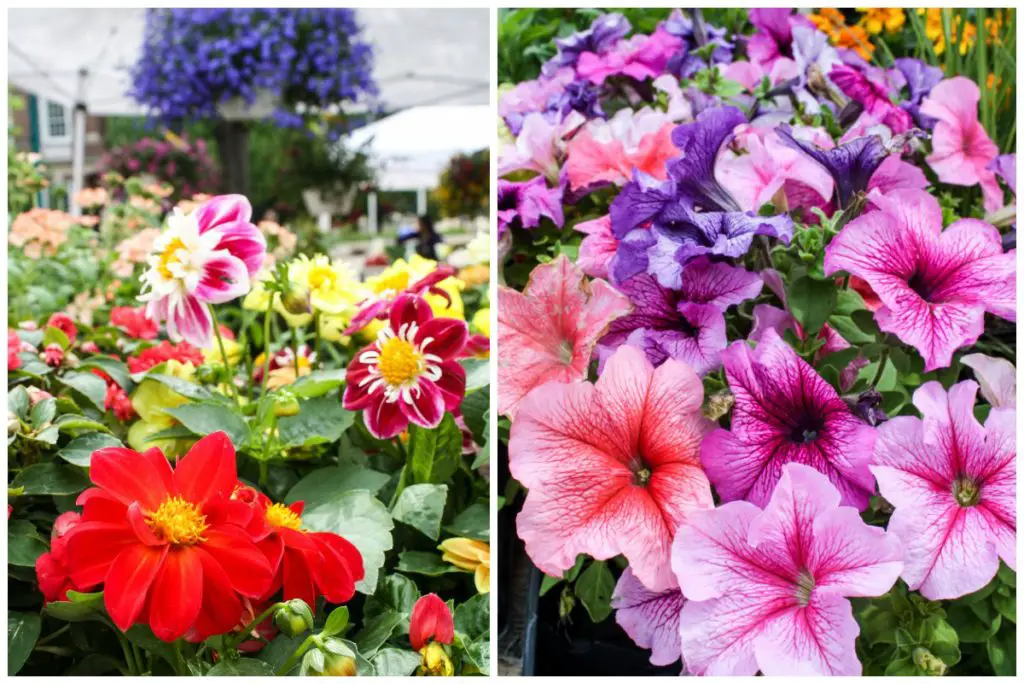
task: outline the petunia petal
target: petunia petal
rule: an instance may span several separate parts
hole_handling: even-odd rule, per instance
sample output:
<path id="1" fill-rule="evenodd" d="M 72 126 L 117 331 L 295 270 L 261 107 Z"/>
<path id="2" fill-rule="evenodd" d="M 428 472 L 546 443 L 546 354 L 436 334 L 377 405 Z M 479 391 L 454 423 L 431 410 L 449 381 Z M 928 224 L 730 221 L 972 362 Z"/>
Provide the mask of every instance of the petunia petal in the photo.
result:
<path id="1" fill-rule="evenodd" d="M 686 601 L 678 588 L 657 592 L 650 591 L 637 579 L 628 567 L 620 577 L 616 585 L 611 602 L 616 621 L 639 647 L 651 650 L 650 662 L 655 665 L 670 665 L 680 658 L 679 614 Z"/>
<path id="2" fill-rule="evenodd" d="M 754 651 L 760 669 L 765 676 L 781 675 L 794 676 L 806 675 L 859 676 L 863 668 L 855 651 L 855 641 L 860 630 L 849 601 L 838 595 L 815 592 L 807 607 L 794 607 L 778 615 L 768 623 L 763 634 L 757 638 Z"/>

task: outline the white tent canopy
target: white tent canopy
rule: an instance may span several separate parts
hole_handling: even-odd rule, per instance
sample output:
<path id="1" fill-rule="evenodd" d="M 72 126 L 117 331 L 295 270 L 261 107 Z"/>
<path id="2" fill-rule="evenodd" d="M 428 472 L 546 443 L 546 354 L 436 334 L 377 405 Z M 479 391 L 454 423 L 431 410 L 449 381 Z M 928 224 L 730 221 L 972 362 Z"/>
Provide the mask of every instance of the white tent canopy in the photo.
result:
<path id="1" fill-rule="evenodd" d="M 130 86 L 129 71 L 141 50 L 145 17 L 144 9 L 12 9 L 8 11 L 8 83 L 34 95 L 69 106 L 83 105 L 88 114 L 107 116 L 144 114 L 143 110 L 126 94 Z M 375 48 L 374 74 L 380 89 L 380 99 L 392 112 L 420 104 L 486 104 L 489 98 L 488 10 L 484 9 L 357 9 L 357 17 Z M 80 188 L 85 115 L 83 111 L 76 122 L 77 139 L 74 147 L 77 163 L 73 192 Z"/>

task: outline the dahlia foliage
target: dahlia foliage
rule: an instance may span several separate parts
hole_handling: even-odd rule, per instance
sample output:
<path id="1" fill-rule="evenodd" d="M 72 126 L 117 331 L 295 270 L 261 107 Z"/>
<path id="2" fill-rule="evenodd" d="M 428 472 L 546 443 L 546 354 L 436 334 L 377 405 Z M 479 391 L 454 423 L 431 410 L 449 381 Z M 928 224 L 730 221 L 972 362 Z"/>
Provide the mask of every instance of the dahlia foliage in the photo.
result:
<path id="1" fill-rule="evenodd" d="M 502 13 L 498 225 L 504 284 L 499 290 L 499 402 L 511 476 L 523 489 L 505 489 L 525 555 L 544 573 L 540 615 L 554 614 L 571 641 L 581 619 L 599 622 L 610 616 L 656 666 L 697 675 L 836 675 L 1013 674 L 1015 665 L 1016 469 L 1015 293 L 1016 287 L 1013 74 L 1013 10 L 736 10 L 510 11 Z"/>
<path id="2" fill-rule="evenodd" d="M 487 263 L 476 263 L 469 283 L 452 267 L 417 257 L 371 268 L 301 251 L 303 240 L 282 225 L 256 219 L 245 196 L 197 196 L 172 206 L 164 187 L 108 177 L 108 185 L 82 194 L 91 215 L 77 218 L 36 208 L 15 218 L 10 238 L 13 272 L 8 338 L 8 518 L 9 672 L 29 674 L 222 675 L 341 675 L 484 674 L 488 672 L 490 563 L 486 434 L 488 406 Z M 81 263 L 89 284 L 70 274 Z"/>

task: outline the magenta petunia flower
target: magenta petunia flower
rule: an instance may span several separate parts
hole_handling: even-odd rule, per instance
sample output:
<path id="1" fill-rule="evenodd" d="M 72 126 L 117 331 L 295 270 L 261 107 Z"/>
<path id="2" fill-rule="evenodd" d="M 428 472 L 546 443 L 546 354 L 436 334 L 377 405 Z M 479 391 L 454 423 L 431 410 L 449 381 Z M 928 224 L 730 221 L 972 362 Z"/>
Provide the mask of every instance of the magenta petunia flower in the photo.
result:
<path id="1" fill-rule="evenodd" d="M 766 675 L 859 675 L 862 669 L 854 648 L 859 629 L 847 597 L 873 597 L 885 594 L 896 581 L 903 567 L 900 540 L 880 528 L 864 524 L 855 509 L 840 505 L 841 495 L 823 474 L 805 465 L 787 464 L 764 510 L 748 502 L 730 502 L 713 510 L 693 512 L 677 534 L 672 548 L 672 565 L 686 600 L 679 616 L 682 656 L 687 668 L 694 674 L 751 676 L 759 671 Z"/>
<path id="2" fill-rule="evenodd" d="M 518 532 L 533 563 L 550 576 L 559 576 L 574 565 L 577 554 L 584 553 L 601 560 L 624 554 L 638 580 L 653 591 L 664 591 L 676 586 L 668 561 L 672 536 L 692 511 L 713 506 L 709 483 L 699 463 L 699 443 L 711 425 L 700 413 L 703 394 L 701 381 L 690 367 L 670 359 L 656 370 L 641 352 L 627 345 L 614 353 L 596 383 L 549 383 L 530 392 L 522 402 L 511 430 L 509 445 L 509 472 L 529 490 L 517 523 Z"/>
<path id="3" fill-rule="evenodd" d="M 932 138 L 932 152 L 926 160 L 942 182 L 962 186 L 981 185 L 986 212 L 997 211 L 1003 204 L 1003 194 L 995 175 L 988 167 L 999 153 L 999 148 L 991 139 L 976 116 L 980 94 L 978 85 L 966 77 L 959 76 L 943 81 L 935 86 L 921 104 L 920 113 L 937 119 Z"/>
<path id="4" fill-rule="evenodd" d="M 601 54 L 585 51 L 580 54 L 577 66 L 578 75 L 600 86 L 609 76 L 622 75 L 641 81 L 658 76 L 664 72 L 670 58 L 682 48 L 682 40 L 666 31 L 663 27 L 659 27 L 652 35 L 637 34 L 627 40 L 621 40 L 612 49 Z"/>
<path id="5" fill-rule="evenodd" d="M 686 601 L 678 587 L 658 592 L 650 591 L 636 577 L 628 566 L 618 580 L 610 604 L 615 610 L 615 620 L 639 647 L 651 650 L 650 661 L 653 665 L 669 665 L 680 659 L 679 614 Z"/>
<path id="6" fill-rule="evenodd" d="M 1015 409 L 993 407 L 983 427 L 973 415 L 977 384 L 972 381 L 959 382 L 947 392 L 934 380 L 915 390 L 913 401 L 924 419 L 902 415 L 881 425 L 871 468 L 879 483 L 881 493 L 895 508 L 887 530 L 901 539 L 906 550 L 903 578 L 912 590 L 917 589 L 929 600 L 956 598 L 983 588 L 996 575 L 1000 557 L 1015 570 L 1015 490 L 1016 486 L 1015 447 Z"/>
<path id="7" fill-rule="evenodd" d="M 266 252 L 266 243 L 261 231 L 250 222 L 252 210 L 248 200 L 240 195 L 226 195 L 213 198 L 188 215 L 177 209 L 167 218 L 168 227 L 155 242 L 153 251 L 148 260 L 149 267 L 142 277 L 143 285 L 139 300 L 146 302 L 146 317 L 157 323 L 166 321 L 167 334 L 174 341 L 184 340 L 200 348 L 207 348 L 212 343 L 213 325 L 208 305 L 227 302 L 247 293 L 250 288 L 250 281 L 260 269 Z"/>
<path id="8" fill-rule="evenodd" d="M 767 503 L 785 465 L 792 462 L 810 465 L 825 474 L 841 494 L 843 503 L 864 510 L 874 489 L 874 480 L 867 467 L 876 436 L 875 430 L 858 419 L 830 385 L 770 328 L 753 351 L 743 340 L 733 343 L 721 356 L 735 403 L 731 418 L 731 430 L 718 429 L 704 440 L 700 460 L 723 502 L 745 499 L 759 505 Z"/>
<path id="9" fill-rule="evenodd" d="M 916 348 L 924 359 L 926 371 L 949 366 L 955 349 L 973 344 L 983 332 L 985 311 L 1015 321 L 1015 250 L 1004 253 L 999 232 L 993 226 L 976 219 L 961 219 L 943 230 L 942 213 L 937 200 L 926 192 L 915 190 L 897 190 L 885 196 L 873 196 L 872 201 L 880 208 L 854 220 L 841 231 L 826 248 L 824 267 L 827 274 L 845 271 L 867 282 L 884 305 L 874 313 L 880 329 L 892 333 L 905 343 Z"/>
<path id="10" fill-rule="evenodd" d="M 498 287 L 498 315 L 499 337 L 498 373 L 500 384 L 498 413 L 514 418 L 520 401 L 535 387 L 552 382 L 572 382 L 584 379 L 596 341 L 604 335 L 612 321 L 633 309 L 627 298 L 600 279 L 588 281 L 578 267 L 563 255 L 549 263 L 537 266 L 531 274 L 529 282 L 522 293 L 506 287 Z"/>
<path id="11" fill-rule="evenodd" d="M 886 84 L 873 80 L 870 75 L 844 64 L 834 65 L 828 76 L 840 90 L 854 101 L 860 103 L 866 112 L 879 122 L 887 126 L 895 134 L 903 133 L 911 128 L 913 124 L 912 116 L 906 111 L 898 107 L 891 101 Z"/>
<path id="12" fill-rule="evenodd" d="M 447 318 L 435 318 L 428 303 L 419 296 L 404 294 L 398 297 L 391 306 L 388 325 L 381 329 L 375 341 L 357 353 L 347 368 L 343 405 L 346 410 L 362 411 L 368 431 L 379 439 L 390 439 L 406 429 L 410 422 L 426 428 L 437 427 L 446 412 L 456 411 L 465 393 L 466 372 L 456 359 L 467 342 L 468 330 L 464 321 Z"/>

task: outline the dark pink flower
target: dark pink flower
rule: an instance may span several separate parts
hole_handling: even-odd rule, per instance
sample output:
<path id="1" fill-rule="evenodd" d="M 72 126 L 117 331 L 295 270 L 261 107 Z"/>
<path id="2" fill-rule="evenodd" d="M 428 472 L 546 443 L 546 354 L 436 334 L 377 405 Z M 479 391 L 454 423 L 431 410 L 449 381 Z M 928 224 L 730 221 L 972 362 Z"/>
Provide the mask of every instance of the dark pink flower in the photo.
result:
<path id="1" fill-rule="evenodd" d="M 913 127 L 913 120 L 908 112 L 896 106 L 890 99 L 886 86 L 871 79 L 859 70 L 844 64 L 838 64 L 833 67 L 828 76 L 846 95 L 863 106 L 865 111 L 877 121 L 883 123 L 895 134 L 903 133 Z"/>
<path id="2" fill-rule="evenodd" d="M 46 364 L 53 367 L 58 367 L 63 363 L 65 355 L 64 350 L 60 344 L 53 343 L 46 346 L 43 353 L 43 359 Z"/>
<path id="3" fill-rule="evenodd" d="M 110 323 L 118 328 L 132 339 L 156 339 L 158 332 L 158 325 L 146 316 L 145 307 L 134 308 L 130 307 L 113 307 L 110 314 Z"/>
<path id="4" fill-rule="evenodd" d="M 45 327 L 54 327 L 60 329 L 67 337 L 71 344 L 75 342 L 77 335 L 77 329 L 71 317 L 64 313 L 57 312 L 51 315 Z"/>

